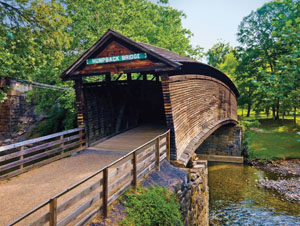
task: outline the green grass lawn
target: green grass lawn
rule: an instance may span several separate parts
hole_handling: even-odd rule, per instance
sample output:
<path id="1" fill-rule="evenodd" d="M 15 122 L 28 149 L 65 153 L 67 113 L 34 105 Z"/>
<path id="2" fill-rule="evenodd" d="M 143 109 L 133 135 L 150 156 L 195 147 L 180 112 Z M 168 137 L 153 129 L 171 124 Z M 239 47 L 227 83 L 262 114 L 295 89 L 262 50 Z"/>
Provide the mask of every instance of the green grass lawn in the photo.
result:
<path id="1" fill-rule="evenodd" d="M 254 126 L 247 129 L 244 137 L 248 140 L 248 149 L 249 155 L 251 159 L 285 159 L 300 158 L 300 142 L 296 141 L 300 139 L 300 136 L 295 133 L 300 132 L 300 117 L 297 118 L 297 126 L 295 126 L 292 119 L 293 117 L 291 116 L 284 120 L 277 120 L 267 119 L 265 115 L 262 114 L 258 115 L 252 115 L 248 118 L 244 117 L 240 117 L 242 123 L 246 121 L 244 124 L 258 120 L 261 124 L 254 127 L 263 131 L 258 131 L 252 130 Z"/>

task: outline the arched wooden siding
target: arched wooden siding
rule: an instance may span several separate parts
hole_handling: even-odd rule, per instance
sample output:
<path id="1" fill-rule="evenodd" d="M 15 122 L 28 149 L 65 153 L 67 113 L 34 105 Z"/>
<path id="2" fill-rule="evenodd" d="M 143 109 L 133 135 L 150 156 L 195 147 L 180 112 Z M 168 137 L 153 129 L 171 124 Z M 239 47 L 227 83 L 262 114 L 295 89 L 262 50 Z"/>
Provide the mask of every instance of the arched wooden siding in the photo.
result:
<path id="1" fill-rule="evenodd" d="M 178 75 L 178 76 L 169 76 L 169 89 L 172 112 L 173 123 L 175 135 L 176 151 L 177 158 L 178 160 L 192 140 L 197 136 L 205 129 L 227 119 L 237 120 L 237 107 L 236 96 L 227 85 L 216 79 L 207 76 L 197 75 Z"/>

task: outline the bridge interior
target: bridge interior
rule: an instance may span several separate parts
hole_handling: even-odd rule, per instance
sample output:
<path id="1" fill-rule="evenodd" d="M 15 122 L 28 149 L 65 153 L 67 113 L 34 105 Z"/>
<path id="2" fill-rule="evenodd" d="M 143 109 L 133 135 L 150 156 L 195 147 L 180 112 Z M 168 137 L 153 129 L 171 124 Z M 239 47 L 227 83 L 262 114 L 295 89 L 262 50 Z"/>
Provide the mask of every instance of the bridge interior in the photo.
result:
<path id="1" fill-rule="evenodd" d="M 117 134 L 126 130 L 148 124 L 159 125 L 162 127 L 166 127 L 165 118 L 164 105 L 161 84 L 158 77 L 148 74 L 136 74 L 134 80 L 132 80 L 131 75 L 124 75 L 122 80 L 113 80 L 107 79 L 101 82 L 83 83 L 83 90 L 85 99 L 86 125 L 86 129 L 90 145 L 100 140 Z"/>

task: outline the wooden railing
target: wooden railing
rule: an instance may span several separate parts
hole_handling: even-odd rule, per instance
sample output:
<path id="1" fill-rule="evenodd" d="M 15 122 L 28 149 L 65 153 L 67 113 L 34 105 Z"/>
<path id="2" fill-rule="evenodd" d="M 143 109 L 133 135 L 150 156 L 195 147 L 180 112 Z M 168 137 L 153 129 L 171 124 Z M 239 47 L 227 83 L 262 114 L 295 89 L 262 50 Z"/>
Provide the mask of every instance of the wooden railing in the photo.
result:
<path id="1" fill-rule="evenodd" d="M 136 186 L 153 168 L 160 169 L 160 162 L 166 158 L 170 161 L 170 131 L 167 131 L 139 147 L 117 160 L 56 195 L 8 225 L 9 226 L 20 224 L 21 225 L 46 225 L 55 226 L 74 225 L 78 226 L 87 224 L 92 219 L 99 213 L 106 217 L 108 212 L 108 206 L 124 193 L 131 185 Z"/>
<path id="2" fill-rule="evenodd" d="M 70 130 L 49 135 L 9 145 L 0 147 L 0 179 L 3 179 L 11 177 L 27 171 L 35 167 L 38 167 L 59 159 L 76 152 L 83 150 L 85 146 L 86 142 L 83 128 L 78 128 Z"/>

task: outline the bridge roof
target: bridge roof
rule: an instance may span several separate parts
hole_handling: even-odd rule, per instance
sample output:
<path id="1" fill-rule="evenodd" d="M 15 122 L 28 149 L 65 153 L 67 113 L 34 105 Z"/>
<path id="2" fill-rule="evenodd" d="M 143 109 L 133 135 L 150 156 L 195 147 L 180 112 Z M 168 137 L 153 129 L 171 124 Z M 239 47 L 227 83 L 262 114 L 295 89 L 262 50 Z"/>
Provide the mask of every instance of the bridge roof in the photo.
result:
<path id="1" fill-rule="evenodd" d="M 72 80 L 78 77 L 83 76 L 95 75 L 95 73 L 87 73 L 89 74 L 82 73 L 83 69 L 86 65 L 86 60 L 94 57 L 106 47 L 110 42 L 115 41 L 120 43 L 136 53 L 141 51 L 147 53 L 147 57 L 154 63 L 141 69 L 134 68 L 120 71 L 119 73 L 128 73 L 135 72 L 154 73 L 167 72 L 169 76 L 183 74 L 199 74 L 213 77 L 223 82 L 234 92 L 237 97 L 239 97 L 239 93 L 236 87 L 226 74 L 211 66 L 197 61 L 188 57 L 183 56 L 166 49 L 149 44 L 135 41 L 113 30 L 109 29 L 94 45 L 85 52 L 68 68 L 59 76 L 64 80 Z M 105 73 L 112 73 L 112 71 L 105 71 Z M 103 69 L 100 73 L 104 74 Z"/>

